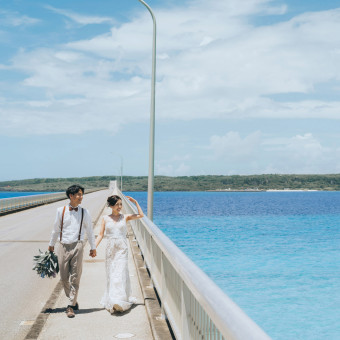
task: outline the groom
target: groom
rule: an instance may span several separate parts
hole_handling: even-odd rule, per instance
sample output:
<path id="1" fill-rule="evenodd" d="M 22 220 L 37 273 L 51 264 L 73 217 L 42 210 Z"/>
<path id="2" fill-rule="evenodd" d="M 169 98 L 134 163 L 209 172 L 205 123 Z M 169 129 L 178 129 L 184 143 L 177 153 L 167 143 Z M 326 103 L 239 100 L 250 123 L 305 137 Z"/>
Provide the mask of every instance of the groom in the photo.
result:
<path id="1" fill-rule="evenodd" d="M 66 296 L 69 298 L 70 303 L 67 307 L 66 313 L 69 318 L 73 318 L 75 315 L 74 310 L 78 310 L 79 306 L 77 300 L 80 280 L 82 272 L 84 241 L 84 228 L 86 231 L 91 248 L 89 256 L 96 257 L 95 235 L 94 237 L 91 217 L 87 209 L 80 207 L 84 193 L 84 188 L 78 185 L 72 185 L 66 191 L 66 195 L 71 200 L 67 206 L 58 208 L 49 245 L 48 250 L 54 252 L 54 245 L 59 237 L 60 243 L 60 251 L 58 255 L 58 259 L 60 271 L 60 275 Z"/>

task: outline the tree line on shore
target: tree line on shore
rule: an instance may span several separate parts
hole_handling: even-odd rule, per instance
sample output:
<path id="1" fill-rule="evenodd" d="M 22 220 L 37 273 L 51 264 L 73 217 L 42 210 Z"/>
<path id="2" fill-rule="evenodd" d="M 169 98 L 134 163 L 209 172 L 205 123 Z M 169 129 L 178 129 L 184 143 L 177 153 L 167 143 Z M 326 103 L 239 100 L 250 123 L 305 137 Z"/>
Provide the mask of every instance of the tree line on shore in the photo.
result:
<path id="1" fill-rule="evenodd" d="M 294 175 L 267 174 L 263 175 L 235 175 L 227 176 L 219 175 L 185 176 L 170 177 L 168 176 L 155 176 L 154 183 L 154 187 L 155 191 L 183 191 L 234 190 L 266 190 L 270 189 L 279 190 L 289 189 L 294 190 L 313 190 L 336 191 L 340 191 L 340 174 L 312 175 Z M 21 180 L 5 181 L 0 182 L 0 191 L 46 191 L 50 192 L 63 191 L 69 186 L 73 184 L 79 184 L 88 189 L 108 188 L 109 181 L 116 180 L 120 183 L 120 176 L 91 176 L 93 177 L 53 178 L 42 178 Z M 123 176 L 123 191 L 147 191 L 148 181 L 147 176 Z"/>

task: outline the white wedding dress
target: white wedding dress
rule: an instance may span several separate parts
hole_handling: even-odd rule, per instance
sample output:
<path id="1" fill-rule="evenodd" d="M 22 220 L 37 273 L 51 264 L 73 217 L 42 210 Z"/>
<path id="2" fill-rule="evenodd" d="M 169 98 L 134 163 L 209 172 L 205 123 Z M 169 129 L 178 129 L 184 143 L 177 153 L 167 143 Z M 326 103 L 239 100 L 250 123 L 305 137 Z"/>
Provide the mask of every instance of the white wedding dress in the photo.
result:
<path id="1" fill-rule="evenodd" d="M 114 309 L 120 311 L 126 311 L 131 307 L 133 303 L 136 303 L 136 298 L 131 297 L 131 292 L 130 279 L 128 267 L 128 244 L 127 235 L 126 217 L 122 213 L 116 223 L 109 215 L 104 216 L 106 236 L 107 236 L 106 257 L 106 289 L 100 303 L 108 310 L 112 313 Z"/>

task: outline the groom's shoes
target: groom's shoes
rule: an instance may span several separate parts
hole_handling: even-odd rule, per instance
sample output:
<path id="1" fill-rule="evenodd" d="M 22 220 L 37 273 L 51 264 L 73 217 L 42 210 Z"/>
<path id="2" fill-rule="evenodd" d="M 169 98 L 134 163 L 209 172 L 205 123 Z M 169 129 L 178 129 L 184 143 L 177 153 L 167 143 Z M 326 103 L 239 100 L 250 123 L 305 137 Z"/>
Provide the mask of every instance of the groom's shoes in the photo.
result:
<path id="1" fill-rule="evenodd" d="M 75 314 L 73 309 L 72 306 L 69 305 L 66 310 L 67 317 L 71 318 L 75 317 Z"/>

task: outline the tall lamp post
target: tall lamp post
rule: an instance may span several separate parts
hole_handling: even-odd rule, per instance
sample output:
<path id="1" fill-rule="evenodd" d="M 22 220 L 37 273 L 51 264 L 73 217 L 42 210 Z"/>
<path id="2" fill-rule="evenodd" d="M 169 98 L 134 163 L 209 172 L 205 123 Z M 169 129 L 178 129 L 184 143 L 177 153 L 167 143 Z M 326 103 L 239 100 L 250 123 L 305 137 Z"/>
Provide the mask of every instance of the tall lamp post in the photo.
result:
<path id="1" fill-rule="evenodd" d="M 120 161 L 121 159 L 120 167 L 120 182 L 119 180 L 119 179 L 117 179 L 118 176 L 116 176 L 116 182 L 117 180 L 117 185 L 121 192 L 123 191 L 123 157 L 124 156 L 120 155 Z M 111 152 L 109 153 L 112 154 L 116 156 L 118 156 L 115 153 Z M 119 181 L 120 183 L 120 184 L 119 186 Z"/>
<path id="2" fill-rule="evenodd" d="M 156 63 L 156 20 L 154 15 L 149 5 L 142 0 L 137 0 L 140 2 L 147 8 L 151 15 L 153 22 L 153 36 L 152 59 L 152 65 L 151 88 L 151 97 L 150 120 L 150 126 L 149 149 L 149 163 L 148 186 L 147 211 L 148 218 L 152 221 L 153 219 L 153 204 L 154 182 L 154 151 L 155 129 L 155 85 Z"/>
<path id="3" fill-rule="evenodd" d="M 120 191 L 123 192 L 123 179 L 122 181 L 123 173 L 123 158 L 121 155 L 121 160 L 120 175 L 121 175 L 120 178 Z"/>

